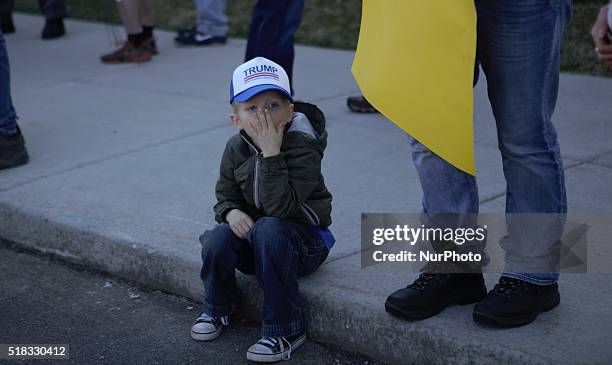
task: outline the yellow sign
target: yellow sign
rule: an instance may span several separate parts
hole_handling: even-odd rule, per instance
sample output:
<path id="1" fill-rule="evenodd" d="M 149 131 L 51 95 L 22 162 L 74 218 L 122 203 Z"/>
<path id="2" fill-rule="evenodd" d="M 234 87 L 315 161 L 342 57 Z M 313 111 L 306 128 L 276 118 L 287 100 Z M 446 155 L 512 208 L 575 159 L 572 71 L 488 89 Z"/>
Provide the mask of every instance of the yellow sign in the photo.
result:
<path id="1" fill-rule="evenodd" d="M 353 74 L 367 100 L 386 117 L 439 156 L 463 171 L 475 175 L 473 140 L 473 83 L 476 46 L 476 12 L 473 0 L 363 0 L 361 27 L 358 45 L 352 69 Z"/>

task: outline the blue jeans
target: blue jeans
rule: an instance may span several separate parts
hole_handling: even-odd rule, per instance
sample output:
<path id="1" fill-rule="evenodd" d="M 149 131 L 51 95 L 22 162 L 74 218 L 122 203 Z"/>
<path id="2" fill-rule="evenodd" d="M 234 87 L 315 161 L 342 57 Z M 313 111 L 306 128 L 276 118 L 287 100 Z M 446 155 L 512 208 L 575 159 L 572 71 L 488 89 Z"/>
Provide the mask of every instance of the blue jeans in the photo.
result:
<path id="1" fill-rule="evenodd" d="M 235 268 L 248 275 L 255 274 L 263 293 L 262 320 L 262 337 L 277 337 L 294 335 L 301 332 L 304 328 L 302 301 L 298 291 L 298 278 L 313 272 L 321 265 L 328 255 L 327 247 L 311 226 L 271 217 L 263 217 L 256 221 L 246 239 L 240 239 L 232 231 L 228 224 L 220 224 L 201 235 L 203 267 L 200 274 L 204 284 L 204 312 L 213 318 L 228 315 L 237 307 L 240 297 L 235 278 Z"/>
<path id="2" fill-rule="evenodd" d="M 196 0 L 195 3 L 197 10 L 197 31 L 217 37 L 225 37 L 229 30 L 228 18 L 226 12 L 227 0 Z"/>
<path id="3" fill-rule="evenodd" d="M 7 50 L 4 38 L 2 33 L 0 30 L 0 134 L 7 135 L 13 134 L 17 132 L 16 119 L 16 113 L 12 103 L 10 87 L 10 70 Z"/>
<path id="4" fill-rule="evenodd" d="M 496 121 L 498 145 L 502 157 L 504 174 L 507 182 L 506 199 L 506 221 L 509 235 L 502 240 L 502 245 L 506 250 L 506 265 L 504 275 L 537 284 L 552 284 L 558 280 L 559 272 L 520 272 L 515 268 L 526 267 L 531 259 L 536 265 L 542 257 L 554 250 L 559 241 L 567 208 L 563 166 L 556 132 L 551 120 L 556 103 L 558 91 L 561 41 L 564 29 L 571 17 L 572 5 L 571 0 L 475 0 L 478 14 L 477 37 L 477 59 L 486 74 L 489 98 Z M 423 190 L 423 211 L 425 218 L 440 213 L 478 213 L 479 199 L 476 178 L 456 168 L 430 151 L 417 141 L 409 137 L 413 150 L 412 156 Z M 539 224 L 526 234 L 519 213 L 547 213 Z"/>
<path id="5" fill-rule="evenodd" d="M 304 0 L 258 0 L 253 10 L 245 58 L 246 61 L 259 56 L 267 58 L 279 64 L 287 73 L 292 86 L 292 73 L 294 57 L 294 34 L 298 29 L 302 18 L 304 6 Z"/>

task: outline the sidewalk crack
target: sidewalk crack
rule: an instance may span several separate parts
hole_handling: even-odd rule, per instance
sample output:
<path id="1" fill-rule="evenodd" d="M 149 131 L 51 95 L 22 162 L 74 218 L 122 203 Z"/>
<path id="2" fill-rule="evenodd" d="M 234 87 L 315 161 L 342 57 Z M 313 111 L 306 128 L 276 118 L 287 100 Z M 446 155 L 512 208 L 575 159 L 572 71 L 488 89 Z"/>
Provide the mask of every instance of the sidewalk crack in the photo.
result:
<path id="1" fill-rule="evenodd" d="M 36 177 L 16 184 L 10 185 L 8 187 L 0 188 L 0 193 L 8 191 L 12 189 L 30 184 L 48 178 L 58 176 L 83 168 L 89 167 L 101 163 L 151 149 L 178 141 L 184 139 L 201 135 L 220 129 L 227 128 L 227 124 L 219 125 L 171 138 L 152 143 L 136 148 L 101 158 L 77 164 L 77 165 L 69 168 Z"/>

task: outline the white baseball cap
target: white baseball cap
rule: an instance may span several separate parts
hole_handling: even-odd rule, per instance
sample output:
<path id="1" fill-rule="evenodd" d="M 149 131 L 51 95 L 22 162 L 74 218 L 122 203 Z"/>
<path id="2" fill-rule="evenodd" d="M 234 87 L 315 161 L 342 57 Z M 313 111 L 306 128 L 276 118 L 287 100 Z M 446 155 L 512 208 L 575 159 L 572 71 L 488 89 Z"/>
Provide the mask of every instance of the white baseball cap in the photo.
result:
<path id="1" fill-rule="evenodd" d="M 239 66 L 234 70 L 232 80 L 230 86 L 230 103 L 235 101 L 240 102 L 246 102 L 254 96 L 266 90 L 276 90 L 282 93 L 292 100 L 289 78 L 284 69 L 276 63 L 263 57 L 257 57 Z"/>

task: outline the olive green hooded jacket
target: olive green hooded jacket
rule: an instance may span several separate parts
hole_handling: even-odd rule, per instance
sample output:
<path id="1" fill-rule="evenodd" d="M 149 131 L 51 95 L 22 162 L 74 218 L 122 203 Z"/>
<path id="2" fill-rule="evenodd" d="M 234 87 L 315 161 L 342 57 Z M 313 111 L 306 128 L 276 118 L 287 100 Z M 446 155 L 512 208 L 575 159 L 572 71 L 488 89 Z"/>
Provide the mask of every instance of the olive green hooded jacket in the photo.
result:
<path id="1" fill-rule="evenodd" d="M 225 217 L 231 209 L 240 209 L 255 220 L 264 216 L 282 218 L 323 228 L 331 225 L 332 196 L 325 185 L 321 170 L 321 163 L 327 143 L 327 134 L 324 115 L 316 106 L 306 103 L 294 102 L 294 118 L 286 127 L 279 155 L 264 158 L 261 151 L 244 131 L 231 137 L 225 147 L 220 167 L 220 175 L 216 185 L 215 220 L 220 223 L 226 222 Z"/>

